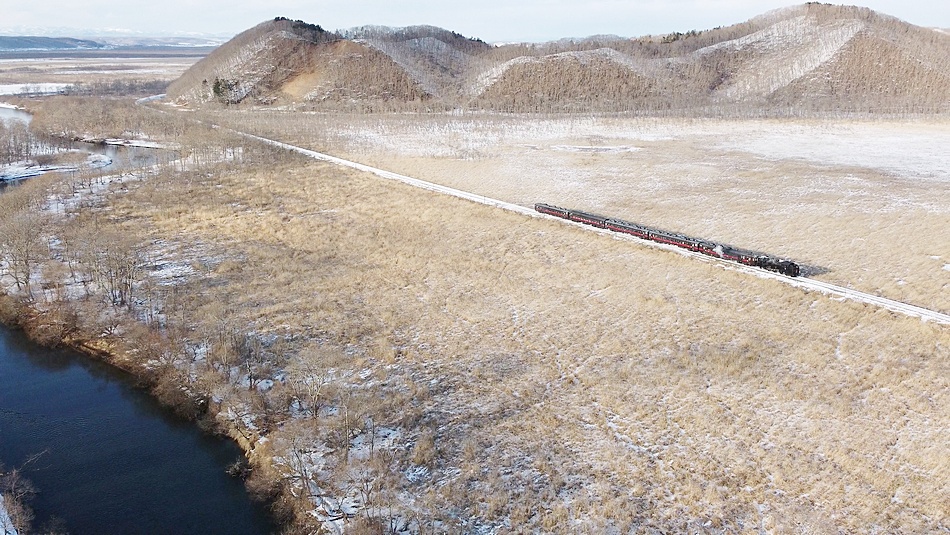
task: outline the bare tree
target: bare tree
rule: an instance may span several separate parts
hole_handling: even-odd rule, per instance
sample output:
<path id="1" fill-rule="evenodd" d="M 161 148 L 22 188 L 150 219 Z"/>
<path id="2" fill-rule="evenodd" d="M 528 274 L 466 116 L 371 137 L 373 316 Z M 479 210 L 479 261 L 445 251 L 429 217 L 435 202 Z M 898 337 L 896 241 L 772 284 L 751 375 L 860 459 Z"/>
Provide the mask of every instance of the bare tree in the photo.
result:
<path id="1" fill-rule="evenodd" d="M 313 416 L 317 415 L 324 400 L 324 391 L 331 382 L 334 376 L 334 368 L 339 365 L 343 355 L 339 351 L 319 346 L 312 346 L 302 351 L 298 358 L 292 361 L 286 369 L 287 377 L 287 384 L 298 403 Z"/>
<path id="2" fill-rule="evenodd" d="M 82 230 L 82 235 L 73 239 L 81 250 L 78 254 L 84 267 L 89 270 L 98 286 L 105 291 L 113 306 L 125 306 L 130 309 L 134 306 L 135 289 L 146 261 L 146 252 L 144 247 L 128 236 L 114 230 L 104 230 L 96 225 L 90 225 Z"/>
<path id="3" fill-rule="evenodd" d="M 7 470 L 0 464 L 0 495 L 3 499 L 2 503 L 13 525 L 9 527 L 4 524 L 0 523 L 4 535 L 17 532 L 24 534 L 28 532 L 34 519 L 34 514 L 28 502 L 36 495 L 36 487 L 27 479 L 23 475 L 23 468 L 40 458 L 46 451 L 30 456 L 20 467 Z"/>
<path id="4" fill-rule="evenodd" d="M 33 300 L 31 281 L 34 272 L 41 262 L 47 258 L 46 248 L 43 238 L 46 219 L 43 215 L 36 212 L 25 210 L 16 210 L 9 212 L 3 210 L 0 214 L 0 227 L 3 231 L 0 235 L 0 257 L 5 273 L 13 278 L 17 290 L 24 293 L 28 300 Z"/>

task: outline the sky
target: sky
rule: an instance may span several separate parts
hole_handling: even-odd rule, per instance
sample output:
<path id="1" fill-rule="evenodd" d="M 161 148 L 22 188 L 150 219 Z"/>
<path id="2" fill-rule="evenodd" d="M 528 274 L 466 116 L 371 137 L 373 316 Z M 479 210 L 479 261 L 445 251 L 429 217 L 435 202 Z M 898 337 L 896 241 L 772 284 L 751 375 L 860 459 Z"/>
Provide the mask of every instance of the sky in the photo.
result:
<path id="1" fill-rule="evenodd" d="M 739 23 L 770 10 L 803 2 L 791 0 L 471 0 L 464 2 L 445 0 L 160 0 L 0 0 L 0 34 L 69 35 L 76 29 L 93 30 L 124 30 L 150 36 L 185 35 L 196 33 L 229 37 L 266 20 L 279 16 L 301 20 L 334 30 L 366 25 L 380 25 L 398 27 L 424 24 L 436 26 L 490 42 L 543 42 L 562 38 L 612 34 L 627 37 L 707 29 Z M 861 0 L 853 2 L 922 26 L 950 28 L 950 0 Z"/>

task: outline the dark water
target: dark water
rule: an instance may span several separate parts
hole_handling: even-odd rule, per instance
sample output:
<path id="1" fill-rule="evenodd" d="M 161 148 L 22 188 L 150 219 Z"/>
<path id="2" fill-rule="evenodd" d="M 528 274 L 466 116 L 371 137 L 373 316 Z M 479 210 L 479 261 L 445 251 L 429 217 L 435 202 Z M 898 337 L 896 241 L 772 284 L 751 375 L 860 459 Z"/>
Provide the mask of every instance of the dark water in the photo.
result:
<path id="1" fill-rule="evenodd" d="M 45 350 L 26 340 L 21 334 L 0 326 L 0 461 L 8 468 L 19 466 L 32 456 L 40 456 L 25 467 L 24 474 L 40 491 L 32 502 L 36 514 L 35 529 L 57 516 L 70 534 L 257 534 L 277 531 L 263 507 L 250 502 L 241 481 L 226 475 L 225 467 L 241 457 L 240 449 L 230 441 L 205 435 L 193 424 L 182 420 L 162 407 L 145 392 L 135 388 L 129 377 L 113 368 L 73 352 Z"/>

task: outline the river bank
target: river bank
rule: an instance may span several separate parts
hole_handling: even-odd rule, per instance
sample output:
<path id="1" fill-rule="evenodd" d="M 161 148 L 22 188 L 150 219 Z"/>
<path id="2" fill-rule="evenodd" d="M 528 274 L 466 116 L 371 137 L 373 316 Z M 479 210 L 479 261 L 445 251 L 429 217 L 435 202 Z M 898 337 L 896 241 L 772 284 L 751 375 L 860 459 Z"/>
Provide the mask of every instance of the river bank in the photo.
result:
<path id="1" fill-rule="evenodd" d="M 161 375 L 135 363 L 122 341 L 92 338 L 63 328 L 63 315 L 37 312 L 1 296 L 2 323 L 17 329 L 9 335 L 0 327 L 0 408 L 0 451 L 9 469 L 39 451 L 40 462 L 20 472 L 41 491 L 24 504 L 44 513 L 37 515 L 38 524 L 49 519 L 50 512 L 65 519 L 72 532 L 141 531 L 138 518 L 159 515 L 148 522 L 179 533 L 271 533 L 280 529 L 265 511 L 263 492 L 250 494 L 260 505 L 248 506 L 243 483 L 232 476 L 248 473 L 248 465 L 255 462 L 238 440 L 221 440 L 229 431 L 209 413 L 201 395 L 161 390 Z M 53 350 L 33 350 L 26 339 L 61 348 Z M 32 351 L 36 357 L 10 359 L 10 351 Z"/>
<path id="2" fill-rule="evenodd" d="M 180 150 L 179 146 L 148 139 L 87 135 L 35 137 L 29 141 L 30 148 L 24 154 L 24 148 L 14 160 L 0 165 L 0 183 L 13 182 L 51 172 L 72 173 L 86 173 L 115 170 L 122 172 L 150 167 L 162 162 L 177 158 L 176 152 Z M 34 117 L 27 109 L 17 104 L 0 102 L 0 130 L 15 124 L 29 125 Z M 23 137 L 27 132 L 20 132 L 18 136 Z M 17 142 L 23 144 L 22 139 Z"/>
<path id="3" fill-rule="evenodd" d="M 0 322 L 41 346 L 80 353 L 78 368 L 96 369 L 96 377 L 108 376 L 133 392 L 112 394 L 121 398 L 147 396 L 163 409 L 149 409 L 173 435 L 187 434 L 188 448 L 167 447 L 163 450 L 179 451 L 178 459 L 191 459 L 198 448 L 218 450 L 208 442 L 231 444 L 240 459 L 204 466 L 207 477 L 177 490 L 161 492 L 146 504 L 183 500 L 194 489 L 202 489 L 203 481 L 229 477 L 224 472 L 242 476 L 237 486 L 260 506 L 242 505 L 238 510 L 269 509 L 279 496 L 276 477 L 256 468 L 269 464 L 266 456 L 254 451 L 258 437 L 220 415 L 220 403 L 210 403 L 212 392 L 180 377 L 181 371 L 161 358 L 168 350 L 163 330 L 137 317 L 130 307 L 116 306 L 101 278 L 90 286 L 89 276 L 51 276 L 45 260 L 42 268 L 36 263 L 27 267 L 27 288 L 19 288 L 24 280 L 11 276 L 11 264 L 0 263 L 5 272 L 0 290 Z M 67 220 L 81 212 L 76 211 L 64 219 L 65 211 L 77 204 L 98 202 L 104 186 L 155 172 L 178 155 L 168 150 L 157 156 L 142 152 L 162 147 L 155 143 L 96 137 L 92 150 L 122 154 L 114 160 L 120 174 L 102 177 L 59 183 L 55 177 L 36 182 L 30 180 L 14 190 L 32 206 L 29 210 L 44 214 L 44 222 L 35 228 L 20 228 L 57 263 L 70 254 L 63 246 L 71 239 L 69 247 L 83 248 L 85 244 L 99 244 L 96 231 L 77 239 L 66 230 Z M 171 477 L 155 459 L 162 451 L 136 462 L 129 461 L 127 468 L 140 474 L 133 478 L 96 473 L 81 481 L 67 484 L 52 480 L 43 482 L 45 497 L 74 494 L 93 482 L 101 489 L 90 498 L 113 492 L 111 484 L 121 485 L 151 471 L 151 478 L 186 480 L 185 476 Z M 205 523 L 188 528 L 170 527 L 165 532 L 222 533 L 260 533 L 282 531 L 287 522 L 280 514 L 265 514 L 270 520 L 248 520 L 239 512 L 226 512 L 213 519 L 215 507 L 207 507 Z M 0 410 L 0 453 L 11 454 L 11 442 L 32 433 L 15 431 L 17 422 L 4 419 Z M 234 489 L 219 481 L 220 489 L 204 488 L 202 499 L 235 500 Z M 10 210 L 0 211 L 6 232 L 12 237 L 18 212 L 23 206 L 13 202 Z M 140 532 L 146 528 L 109 529 L 89 527 L 78 532 Z M 11 388 L 0 388 L 1 409 L 11 405 Z M 144 426 L 119 442 L 128 445 L 130 437 L 147 436 L 154 430 Z M 75 436 L 67 434 L 52 443 L 71 449 Z M 41 474 L 57 473 L 71 476 L 75 469 L 54 469 Z M 95 153 L 87 158 L 112 163 L 113 159 Z M 160 513 L 153 523 L 182 515 Z M 23 112 L 6 107 L 3 111 L 19 114 L 14 119 L 22 120 Z M 83 407 L 89 403 L 69 401 L 65 407 Z M 9 468 L 20 462 L 0 455 Z M 98 435 L 79 444 L 100 444 Z M 16 379 L 18 374 L 7 370 L 4 379 Z M 183 474 L 201 474 L 200 470 L 187 468 Z M 86 423 L 98 421 L 99 415 L 82 419 Z M 37 397 L 24 390 L 24 400 Z M 168 459 L 164 463 L 180 464 L 177 459 Z M 47 384 L 47 379 L 39 379 L 37 385 Z M 92 516 L 106 518 L 110 512 Z M 125 459 L 126 450 L 115 459 Z M 112 468 L 107 461 L 100 468 Z M 118 491 L 124 501 L 127 492 Z M 24 195 L 24 189 L 37 191 Z M 106 254 L 100 249 L 92 255 Z M 152 403 L 139 400 L 136 405 Z M 35 421 L 51 420 L 45 416 Z"/>

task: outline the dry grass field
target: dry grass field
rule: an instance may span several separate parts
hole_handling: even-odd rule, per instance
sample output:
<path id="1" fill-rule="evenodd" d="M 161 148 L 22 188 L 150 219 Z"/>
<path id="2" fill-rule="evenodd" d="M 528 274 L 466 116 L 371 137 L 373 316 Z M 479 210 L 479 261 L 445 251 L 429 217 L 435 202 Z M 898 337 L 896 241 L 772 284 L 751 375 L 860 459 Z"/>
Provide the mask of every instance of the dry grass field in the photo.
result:
<path id="1" fill-rule="evenodd" d="M 13 83 L 21 83 L 25 79 L 35 83 L 71 83 L 78 77 L 93 75 L 117 77 L 121 75 L 149 78 L 175 79 L 195 62 L 197 58 L 114 58 L 104 62 L 102 58 L 79 58 L 8 59 L 0 61 L 0 77 Z"/>
<path id="2" fill-rule="evenodd" d="M 109 219 L 144 243 L 161 244 L 169 262 L 192 267 L 173 311 L 195 330 L 228 324 L 264 339 L 284 339 L 287 371 L 310 360 L 326 382 L 325 409 L 310 418 L 278 418 L 261 448 L 273 454 L 277 471 L 320 496 L 360 496 L 377 518 L 392 514 L 421 532 L 663 532 L 754 533 L 929 532 L 949 529 L 950 329 L 854 303 L 840 301 L 548 220 L 528 218 L 323 164 L 311 163 L 213 174 L 192 173 L 135 183 L 108 202 Z M 912 287 L 914 300 L 946 309 L 947 244 L 902 238 L 890 225 L 946 228 L 947 192 L 857 165 L 826 165 L 756 155 L 737 135 L 712 148 L 696 139 L 716 139 L 716 124 L 688 123 L 689 139 L 676 138 L 680 125 L 655 121 L 621 139 L 585 120 L 573 131 L 567 122 L 511 123 L 494 137 L 455 130 L 468 119 L 371 137 L 359 120 L 334 122 L 327 139 L 365 161 L 524 204 L 539 200 L 596 210 L 779 253 L 828 269 L 822 277 L 891 292 Z M 829 242 L 879 241 L 878 228 L 921 259 L 851 246 L 841 252 Z M 388 457 L 349 455 L 379 429 L 386 430 Z M 362 433 L 336 434 L 348 410 Z M 421 123 L 372 119 L 378 127 Z M 299 459 L 311 459 L 311 470 L 301 473 Z M 279 400 L 280 384 L 265 395 Z M 226 402 L 241 394 L 219 392 Z M 568 130 L 548 138 L 553 126 Z"/>
<path id="3" fill-rule="evenodd" d="M 252 113 L 237 116 L 220 115 L 219 120 L 261 131 L 278 138 L 393 171 L 526 206 L 539 201 L 594 212 L 792 258 L 804 265 L 815 278 L 945 312 L 950 311 L 950 196 L 950 177 L 945 148 L 950 145 L 950 124 L 943 120 L 721 120 L 586 118 L 533 118 L 476 114 L 462 117 L 403 116 L 275 115 L 259 117 Z"/>
<path id="4" fill-rule="evenodd" d="M 162 374 L 156 392 L 181 401 L 182 391 L 206 395 L 212 413 L 238 431 L 256 463 L 252 486 L 282 480 L 302 533 L 317 525 L 357 533 L 401 528 L 420 533 L 924 533 L 950 530 L 950 329 L 854 302 L 838 300 L 550 219 L 529 217 L 421 190 L 363 173 L 228 140 L 225 131 L 194 125 L 175 140 L 192 157 L 141 179 L 77 182 L 50 177 L 28 182 L 4 198 L 4 206 L 19 210 L 19 193 L 48 208 L 40 250 L 57 258 L 40 266 L 34 306 L 73 312 L 79 327 L 124 341 L 123 364 Z M 824 279 L 948 312 L 950 178 L 943 155 L 950 129 L 940 122 L 825 122 L 460 116 L 277 114 L 229 110 L 210 115 L 218 122 L 447 185 L 525 205 L 541 201 L 598 212 L 791 257 Z M 103 297 L 91 276 L 105 252 L 138 263 L 130 306 Z M 162 130 L 153 116 L 141 129 Z M 137 315 L 141 323 L 118 321 L 122 314 Z"/>
<path id="5" fill-rule="evenodd" d="M 30 83 L 35 84 L 73 84 L 110 83 L 144 80 L 159 80 L 170 81 L 178 78 L 201 57 L 197 52 L 194 56 L 164 57 L 143 51 L 139 56 L 127 56 L 118 53 L 113 57 L 103 57 L 99 55 L 51 58 L 0 58 L 0 84 Z"/>
<path id="6" fill-rule="evenodd" d="M 542 202 L 582 209 L 791 258 L 815 278 L 950 313 L 950 126 L 945 117 L 890 119 L 697 119 L 575 115 L 295 113 L 227 106 L 158 112 L 130 102 L 62 97 L 35 104 L 35 128 L 103 137 L 131 133 L 175 146 L 182 160 L 112 182 L 89 174 L 31 179 L 2 197 L 2 285 L 48 319 L 55 343 L 68 326 L 114 352 L 112 361 L 149 377 L 161 398 L 194 411 L 195 397 L 251 452 L 251 489 L 267 497 L 277 481 L 297 515 L 287 533 L 316 531 L 446 533 L 950 533 L 950 327 L 811 292 L 546 218 L 527 217 L 250 144 L 190 120 L 201 119 L 524 206 Z M 108 87 L 177 79 L 197 58 L 0 60 L 0 83 L 76 83 Z M 15 227 L 32 240 L 34 287 L 14 279 Z M 366 89 L 369 74 L 387 82 L 389 70 L 356 69 L 343 86 Z M 13 299 L 0 294 L 0 316 L 16 315 Z"/>

